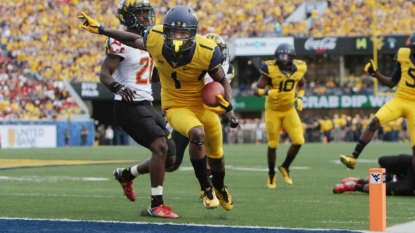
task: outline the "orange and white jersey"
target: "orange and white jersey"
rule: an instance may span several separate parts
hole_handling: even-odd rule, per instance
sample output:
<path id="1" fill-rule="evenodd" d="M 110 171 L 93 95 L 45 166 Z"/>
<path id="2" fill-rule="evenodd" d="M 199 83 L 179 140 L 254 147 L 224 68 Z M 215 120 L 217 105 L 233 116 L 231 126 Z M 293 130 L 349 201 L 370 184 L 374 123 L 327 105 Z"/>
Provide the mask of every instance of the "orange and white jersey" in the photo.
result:
<path id="1" fill-rule="evenodd" d="M 223 69 L 225 74 L 225 78 L 227 79 L 230 84 L 231 82 L 234 77 L 234 68 L 232 64 L 228 63 L 227 64 L 221 65 L 222 69 Z M 205 78 L 205 84 L 207 84 L 213 81 L 213 80 L 208 73 L 207 75 L 206 73 Z"/>
<path id="2" fill-rule="evenodd" d="M 114 55 L 122 57 L 123 59 L 115 70 L 113 74 L 115 81 L 124 85 L 128 87 L 133 91 L 135 91 L 134 97 L 134 101 L 154 101 L 152 93 L 151 82 L 154 66 L 154 62 L 147 51 L 137 49 L 127 46 L 116 40 L 112 38 L 107 38 L 105 45 L 105 53 Z M 122 96 L 115 94 L 115 100 L 122 100 Z"/>

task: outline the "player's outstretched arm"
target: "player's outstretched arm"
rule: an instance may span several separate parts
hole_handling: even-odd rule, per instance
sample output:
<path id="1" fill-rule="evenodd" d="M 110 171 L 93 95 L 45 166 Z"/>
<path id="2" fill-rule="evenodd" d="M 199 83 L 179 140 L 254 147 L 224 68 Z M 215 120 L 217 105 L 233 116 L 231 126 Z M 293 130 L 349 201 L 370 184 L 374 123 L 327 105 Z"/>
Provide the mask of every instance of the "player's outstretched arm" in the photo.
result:
<path id="1" fill-rule="evenodd" d="M 400 66 L 395 66 L 395 69 L 392 75 L 392 78 L 387 77 L 383 75 L 377 71 L 377 67 L 373 60 L 372 59 L 365 65 L 364 70 L 364 71 L 368 72 L 371 76 L 376 78 L 379 82 L 391 88 L 395 87 L 396 86 L 396 82 L 392 80 L 394 80 L 394 76 L 398 75 L 399 77 L 395 77 L 399 80 L 400 79 Z"/>
<path id="2" fill-rule="evenodd" d="M 134 33 L 127 32 L 125 31 L 106 28 L 96 20 L 87 15 L 86 13 L 82 12 L 80 16 L 78 16 L 79 18 L 84 19 L 84 21 L 81 27 L 86 30 L 92 33 L 105 35 L 109 37 L 113 38 L 126 45 L 132 47 L 144 50 L 144 46 L 143 42 L 142 37 Z"/>

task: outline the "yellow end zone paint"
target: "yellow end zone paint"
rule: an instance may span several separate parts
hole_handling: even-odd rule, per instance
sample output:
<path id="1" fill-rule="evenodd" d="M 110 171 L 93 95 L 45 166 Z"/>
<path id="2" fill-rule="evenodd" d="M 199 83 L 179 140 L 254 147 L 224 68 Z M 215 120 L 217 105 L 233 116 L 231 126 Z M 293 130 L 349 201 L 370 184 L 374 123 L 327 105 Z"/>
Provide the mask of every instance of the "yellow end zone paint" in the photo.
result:
<path id="1" fill-rule="evenodd" d="M 8 168 L 31 167 L 51 166 L 58 165 L 77 165 L 100 164 L 106 164 L 127 163 L 136 163 L 140 161 L 134 160 L 46 160 L 24 159 L 0 159 L 0 169 Z"/>

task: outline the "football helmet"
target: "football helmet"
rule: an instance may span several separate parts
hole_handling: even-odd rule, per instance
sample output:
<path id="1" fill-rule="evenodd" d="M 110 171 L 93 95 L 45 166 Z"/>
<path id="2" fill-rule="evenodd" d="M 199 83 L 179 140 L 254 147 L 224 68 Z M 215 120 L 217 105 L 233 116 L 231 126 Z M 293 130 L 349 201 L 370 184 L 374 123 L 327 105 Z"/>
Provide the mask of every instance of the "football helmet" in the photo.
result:
<path id="1" fill-rule="evenodd" d="M 213 41 L 218 45 L 221 51 L 222 55 L 221 64 L 223 65 L 228 63 L 229 61 L 229 50 L 226 43 L 222 37 L 214 33 L 209 33 L 204 35 L 204 37 Z"/>
<path id="2" fill-rule="evenodd" d="M 199 21 L 196 14 L 193 9 L 186 6 L 175 6 L 168 11 L 165 16 L 163 27 L 163 31 L 164 43 L 166 47 L 172 50 L 176 53 L 182 53 L 189 50 L 193 46 L 195 45 L 196 35 L 197 30 Z"/>
<path id="3" fill-rule="evenodd" d="M 155 21 L 155 13 L 153 8 L 148 0 L 122 0 L 118 6 L 118 14 L 117 16 L 120 21 L 120 23 L 128 28 L 135 28 L 141 31 L 146 30 L 148 26 L 153 26 Z M 139 11 L 138 14 L 142 19 L 137 19 L 137 11 Z"/>
<path id="4" fill-rule="evenodd" d="M 274 54 L 276 63 L 279 67 L 279 68 L 283 70 L 287 70 L 292 66 L 294 58 L 295 58 L 296 54 L 294 46 L 290 44 L 286 43 L 281 43 L 276 49 Z"/>
<path id="5" fill-rule="evenodd" d="M 410 49 L 412 54 L 415 54 L 415 33 L 412 33 L 409 38 L 409 42 L 408 46 Z"/>

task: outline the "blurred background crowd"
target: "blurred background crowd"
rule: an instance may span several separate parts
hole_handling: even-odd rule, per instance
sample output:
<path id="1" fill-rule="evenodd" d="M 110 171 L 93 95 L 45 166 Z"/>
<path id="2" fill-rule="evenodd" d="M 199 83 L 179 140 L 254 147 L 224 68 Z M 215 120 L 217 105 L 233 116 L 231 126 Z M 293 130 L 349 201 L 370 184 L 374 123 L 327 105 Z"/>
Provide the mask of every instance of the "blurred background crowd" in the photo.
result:
<path id="1" fill-rule="evenodd" d="M 22 119 L 20 120 L 57 119 L 70 120 L 73 114 L 82 113 L 81 109 L 70 95 L 63 82 L 99 82 L 98 74 L 104 56 L 103 47 L 104 37 L 92 36 L 87 32 L 80 29 L 80 21 L 77 16 L 83 11 L 88 12 L 104 25 L 113 28 L 119 27 L 116 11 L 119 0 L 98 1 L 86 0 L 1 0 L 0 5 L 0 119 L 5 120 Z M 211 32 L 222 35 L 226 40 L 243 37 L 265 37 L 288 36 L 303 37 L 368 35 L 372 20 L 371 1 L 355 0 L 347 0 L 309 1 L 305 10 L 310 17 L 300 21 L 291 21 L 290 16 L 305 0 L 284 1 L 280 0 L 212 0 L 208 1 L 192 0 L 150 0 L 156 11 L 156 23 L 164 22 L 163 16 L 173 5 L 188 5 L 196 11 L 200 21 L 199 34 Z M 415 5 L 413 0 L 377 0 L 378 34 L 411 34 L 414 23 Z M 373 94 L 373 79 L 365 74 L 350 74 L 341 85 L 331 75 L 310 78 L 307 87 L 307 94 Z M 311 128 L 319 132 L 308 138 L 315 140 L 322 140 L 319 135 L 322 129 L 321 121 L 325 119 L 335 120 L 334 116 L 315 118 L 305 122 L 305 132 Z M 251 89 L 255 82 L 247 86 L 235 88 L 235 96 L 252 96 Z M 261 120 L 246 119 L 241 126 L 243 133 L 248 128 L 260 128 L 251 126 L 261 124 Z M 346 133 L 340 137 L 344 141 L 352 140 L 349 131 L 357 127 L 352 125 L 348 126 L 341 126 Z M 321 18 L 316 6 L 322 2 L 327 2 L 327 8 Z M 258 140 L 259 134 L 252 133 L 258 137 L 246 136 L 242 137 L 244 141 L 263 141 L 263 136 Z M 229 142 L 241 142 L 239 134 L 230 132 Z M 344 119 L 351 118 L 351 122 L 364 121 L 344 115 Z M 392 140 L 402 138 L 394 136 Z M 338 129 L 334 123 L 333 130 Z M 398 126 L 390 126 L 393 130 Z"/>

